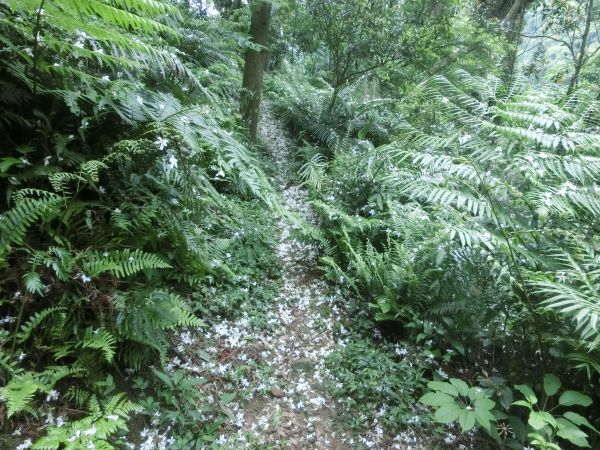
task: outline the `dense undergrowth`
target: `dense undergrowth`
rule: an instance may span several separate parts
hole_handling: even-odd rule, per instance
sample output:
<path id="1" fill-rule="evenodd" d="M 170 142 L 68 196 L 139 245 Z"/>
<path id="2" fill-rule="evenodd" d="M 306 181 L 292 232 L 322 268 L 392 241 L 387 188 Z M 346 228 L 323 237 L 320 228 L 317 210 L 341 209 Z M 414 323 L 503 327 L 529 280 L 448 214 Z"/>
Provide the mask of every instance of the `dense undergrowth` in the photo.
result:
<path id="1" fill-rule="evenodd" d="M 421 365 L 419 381 L 434 380 L 421 402 L 435 410 L 434 420 L 444 423 L 458 421 L 464 431 L 481 426 L 496 443 L 518 449 L 530 442 L 546 449 L 565 441 L 581 446 L 597 439 L 594 426 L 583 417 L 598 421 L 588 408 L 599 395 L 594 380 L 598 378 L 597 221 L 600 210 L 600 190 L 598 186 L 599 110 L 595 102 L 574 97 L 565 102 L 555 87 L 535 92 L 524 78 L 507 85 L 494 77 L 482 78 L 458 71 L 447 77 L 436 76 L 417 87 L 410 101 L 402 104 L 375 96 L 363 80 L 345 88 L 333 116 L 327 107 L 332 90 L 321 80 L 290 70 L 270 80 L 277 109 L 305 139 L 299 150 L 300 172 L 323 222 L 323 266 L 332 280 L 359 295 L 389 342 L 412 344 L 417 354 L 425 349 L 441 367 Z M 343 349 L 336 364 L 348 364 L 341 373 L 361 373 L 361 364 L 382 368 L 375 373 L 384 377 L 386 363 L 365 363 L 365 359 L 353 362 L 354 353 L 378 359 L 377 348 L 356 350 L 356 345 L 370 346 L 371 338 Z M 393 423 L 392 430 L 411 424 L 408 407 Z M 579 390 L 575 401 L 551 396 Z M 391 384 L 415 391 L 407 385 L 414 374 Z M 374 389 L 387 384 L 385 380 L 361 381 Z M 342 383 L 355 396 L 362 391 Z M 393 410 L 403 401 L 393 401 Z"/>
<path id="2" fill-rule="evenodd" d="M 422 0 L 413 2 L 287 1 L 277 3 L 265 90 L 274 111 L 297 138 L 297 174 L 321 223 L 319 230 L 283 208 L 273 181 L 275 168 L 258 145 L 250 143 L 238 110 L 243 52 L 254 47 L 246 33 L 251 15 L 241 2 L 218 1 L 220 16 L 206 18 L 205 2 L 142 0 L 0 0 L 0 447 L 17 449 L 220 448 L 228 441 L 223 431 L 244 422 L 241 404 L 252 397 L 248 379 L 257 379 L 267 397 L 271 367 L 248 360 L 240 366 L 227 362 L 233 350 L 214 343 L 227 338 L 244 347 L 243 333 L 272 325 L 268 318 L 281 282 L 277 222 L 284 214 L 306 238 L 320 243 L 322 272 L 344 295 L 335 351 L 326 358 L 328 389 L 339 405 L 338 428 L 353 433 L 355 448 L 559 448 L 600 447 L 600 389 L 599 285 L 600 281 L 600 106 L 594 85 L 598 43 L 587 45 L 594 2 L 514 2 L 539 8 L 548 31 L 562 24 L 574 37 L 569 49 L 580 85 L 566 68 L 549 82 L 536 60 L 517 68 L 519 39 L 489 2 Z M 578 18 L 587 4 L 589 21 Z"/>
<path id="3" fill-rule="evenodd" d="M 237 53 L 248 41 L 235 25 L 224 25 L 215 30 L 212 24 L 166 3 L 141 1 L 113 2 L 68 0 L 59 2 L 0 2 L 0 23 L 2 38 L 0 117 L 2 155 L 0 161 L 1 209 L 0 271 L 2 300 L 0 371 L 3 386 L 0 415 L 3 429 L 2 447 L 65 448 L 122 448 L 128 426 L 138 428 L 131 438 L 144 448 L 192 448 L 225 418 L 217 403 L 213 422 L 194 417 L 199 395 L 190 395 L 197 385 L 173 382 L 165 392 L 160 372 L 147 370 L 148 364 L 159 369 L 172 351 L 172 330 L 182 327 L 205 327 L 207 318 L 233 314 L 249 297 L 270 299 L 271 291 L 258 292 L 244 280 L 275 277 L 273 214 L 277 199 L 260 162 L 244 143 L 244 134 L 236 118 L 235 91 L 240 78 Z M 131 396 L 133 382 L 142 391 Z M 143 413 L 133 422 L 132 413 Z"/>

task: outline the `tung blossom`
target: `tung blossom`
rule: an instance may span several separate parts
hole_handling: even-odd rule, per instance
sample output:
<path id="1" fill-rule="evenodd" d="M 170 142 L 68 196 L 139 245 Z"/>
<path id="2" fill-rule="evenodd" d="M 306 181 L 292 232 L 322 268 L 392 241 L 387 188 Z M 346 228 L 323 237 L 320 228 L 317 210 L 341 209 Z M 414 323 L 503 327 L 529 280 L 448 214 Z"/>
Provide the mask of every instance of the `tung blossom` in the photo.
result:
<path id="1" fill-rule="evenodd" d="M 53 390 L 50 391 L 46 397 L 46 402 L 48 402 L 52 400 L 57 400 L 59 397 L 59 393 L 58 391 L 53 389 Z"/>
<path id="2" fill-rule="evenodd" d="M 167 169 L 169 170 L 176 169 L 178 165 L 178 161 L 174 155 L 171 155 L 168 160 L 167 165 Z"/>
<path id="3" fill-rule="evenodd" d="M 32 439 L 28 439 L 16 447 L 16 450 L 23 450 L 31 448 L 31 447 L 33 444 L 31 440 Z"/>
<path id="4" fill-rule="evenodd" d="M 167 146 L 169 141 L 166 139 L 160 136 L 158 136 L 155 142 L 159 147 L 160 150 L 164 150 Z"/>
<path id="5" fill-rule="evenodd" d="M 468 142 L 472 139 L 472 136 L 470 134 L 466 134 L 458 138 L 459 144 L 461 144 L 462 145 Z"/>

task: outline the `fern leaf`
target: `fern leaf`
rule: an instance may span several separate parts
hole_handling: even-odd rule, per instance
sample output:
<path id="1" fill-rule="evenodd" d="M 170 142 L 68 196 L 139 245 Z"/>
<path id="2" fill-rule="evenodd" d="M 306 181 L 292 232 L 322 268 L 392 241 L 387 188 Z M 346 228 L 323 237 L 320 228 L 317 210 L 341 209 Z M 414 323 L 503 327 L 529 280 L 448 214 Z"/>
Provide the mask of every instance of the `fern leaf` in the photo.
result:
<path id="1" fill-rule="evenodd" d="M 34 329 L 40 325 L 44 320 L 52 315 L 66 311 L 66 308 L 62 307 L 51 307 L 35 313 L 28 319 L 26 323 L 21 326 L 21 329 L 17 335 L 18 342 L 23 342 L 27 340 L 31 335 Z"/>
<path id="2" fill-rule="evenodd" d="M 115 338 L 108 330 L 100 329 L 93 330 L 92 328 L 88 328 L 78 345 L 82 348 L 88 348 L 100 350 L 104 356 L 106 362 L 111 363 L 115 354 L 116 342 L 117 342 Z"/>
<path id="3" fill-rule="evenodd" d="M 12 243 L 21 244 L 29 227 L 36 221 L 42 219 L 48 219 L 52 217 L 61 203 L 62 199 L 54 194 L 44 192 L 42 198 L 24 198 L 18 201 L 15 206 L 3 215 L 0 221 L 0 256 L 2 251 L 6 251 L 7 246 Z"/>
<path id="4" fill-rule="evenodd" d="M 126 250 L 94 251 L 89 251 L 82 254 L 80 258 L 83 271 L 90 276 L 96 276 L 104 272 L 107 272 L 121 278 L 131 276 L 140 271 L 150 269 L 171 268 L 171 265 L 166 262 L 159 256 L 155 254 L 146 253 L 138 249 L 133 250 L 125 249 Z"/>

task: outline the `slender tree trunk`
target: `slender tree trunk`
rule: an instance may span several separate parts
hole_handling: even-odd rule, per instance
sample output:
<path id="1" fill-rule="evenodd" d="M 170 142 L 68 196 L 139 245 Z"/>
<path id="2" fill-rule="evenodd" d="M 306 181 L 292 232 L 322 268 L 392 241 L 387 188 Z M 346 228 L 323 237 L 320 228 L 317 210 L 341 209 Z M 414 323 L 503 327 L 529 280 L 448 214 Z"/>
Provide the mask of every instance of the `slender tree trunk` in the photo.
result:
<path id="1" fill-rule="evenodd" d="M 593 12 L 593 0 L 588 0 L 586 11 L 586 22 L 580 45 L 579 51 L 575 60 L 574 73 L 570 80 L 567 92 L 567 96 L 570 96 L 573 92 L 578 83 L 581 70 L 584 64 L 587 44 L 590 31 Z"/>
<path id="2" fill-rule="evenodd" d="M 267 61 L 267 50 L 264 48 L 268 43 L 272 4 L 265 0 L 258 0 L 251 3 L 252 12 L 251 16 L 250 35 L 252 42 L 263 47 L 261 50 L 248 49 L 246 53 L 241 94 L 240 109 L 243 119 L 248 123 L 250 134 L 250 139 L 255 140 L 257 135 L 262 87 L 262 81 Z"/>
<path id="3" fill-rule="evenodd" d="M 341 87 L 341 86 L 336 84 L 334 87 L 331 99 L 328 108 L 328 115 L 331 115 L 335 106 L 336 106 L 337 101 Z"/>
<path id="4" fill-rule="evenodd" d="M 528 7 L 532 2 L 532 0 L 484 0 L 482 3 L 486 6 L 487 18 L 499 20 L 501 31 L 507 39 L 509 48 L 508 47 L 506 56 L 503 61 L 504 71 L 503 78 L 508 81 L 513 78 L 516 66 L 521 35 L 521 30 L 524 24 L 525 14 Z"/>
<path id="5" fill-rule="evenodd" d="M 504 24 L 508 24 L 514 20 L 517 16 L 520 12 L 521 14 L 525 1 L 526 0 L 515 0 L 503 21 Z"/>
<path id="6" fill-rule="evenodd" d="M 512 17 L 514 21 L 510 26 L 508 33 L 509 42 L 512 47 L 507 56 L 506 73 L 509 80 L 513 78 L 517 64 L 519 48 L 521 41 L 521 32 L 524 26 L 525 20 L 525 11 L 521 10 L 520 12 L 514 13 L 518 15 Z M 522 1 L 519 5 L 523 6 Z M 516 1 L 515 5 L 520 2 Z"/>

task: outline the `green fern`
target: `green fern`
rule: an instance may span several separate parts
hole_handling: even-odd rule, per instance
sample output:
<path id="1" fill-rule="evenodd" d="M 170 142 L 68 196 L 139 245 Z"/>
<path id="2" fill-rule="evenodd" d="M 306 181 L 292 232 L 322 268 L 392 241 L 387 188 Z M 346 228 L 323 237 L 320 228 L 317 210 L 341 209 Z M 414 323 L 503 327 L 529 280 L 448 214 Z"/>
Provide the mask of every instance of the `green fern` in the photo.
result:
<path id="1" fill-rule="evenodd" d="M 37 312 L 32 315 L 21 327 L 21 329 L 17 335 L 17 339 L 21 343 L 25 341 L 30 337 L 32 333 L 45 319 L 55 314 L 62 313 L 66 312 L 66 308 L 62 307 L 50 307 Z"/>
<path id="2" fill-rule="evenodd" d="M 143 411 L 140 406 L 127 400 L 124 394 L 120 393 L 110 397 L 105 405 L 101 406 L 97 398 L 93 395 L 88 402 L 89 414 L 80 419 L 62 426 L 54 426 L 49 428 L 47 435 L 39 439 L 33 444 L 32 449 L 47 450 L 55 450 L 60 448 L 71 449 L 87 448 L 92 446 L 98 449 L 114 449 L 110 438 L 120 431 L 127 431 L 131 415 Z"/>
<path id="3" fill-rule="evenodd" d="M 11 380 L 2 390 L 2 395 L 5 399 L 7 410 L 7 417 L 9 418 L 15 414 L 24 411 L 35 414 L 34 410 L 31 408 L 30 404 L 38 391 L 48 387 L 40 382 L 31 371 L 24 374 L 15 376 Z"/>
<path id="4" fill-rule="evenodd" d="M 124 250 L 92 251 L 86 252 L 79 257 L 80 263 L 83 271 L 90 276 L 97 276 L 105 271 L 117 277 L 122 278 L 131 276 L 143 270 L 152 269 L 171 268 L 171 265 L 166 262 L 158 255 L 146 253 L 138 249 L 133 250 L 125 249 Z"/>
<path id="5" fill-rule="evenodd" d="M 107 363 L 112 362 L 115 352 L 117 342 L 115 338 L 108 330 L 88 328 L 78 345 L 82 348 L 89 348 L 101 351 Z"/>
<path id="6" fill-rule="evenodd" d="M 9 418 L 15 414 L 22 412 L 26 412 L 35 416 L 38 413 L 30 406 L 37 393 L 41 392 L 48 393 L 58 381 L 66 377 L 80 374 L 83 370 L 79 368 L 70 368 L 62 366 L 48 367 L 44 372 L 37 373 L 28 371 L 14 376 L 2 390 L 2 395 L 5 399 L 7 410 L 7 416 Z"/>
<path id="7" fill-rule="evenodd" d="M 5 213 L 0 220 L 0 263 L 2 263 L 10 244 L 21 244 L 26 234 L 29 227 L 38 220 L 43 219 L 47 220 L 52 217 L 57 211 L 62 199 L 54 194 L 43 191 L 39 198 L 23 198 L 17 201 L 14 207 Z"/>

